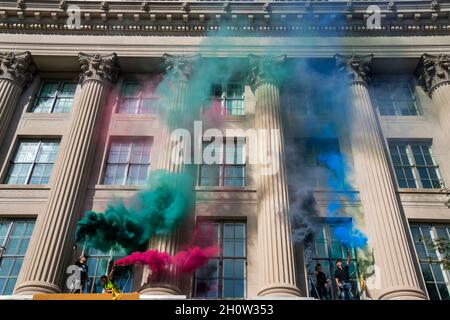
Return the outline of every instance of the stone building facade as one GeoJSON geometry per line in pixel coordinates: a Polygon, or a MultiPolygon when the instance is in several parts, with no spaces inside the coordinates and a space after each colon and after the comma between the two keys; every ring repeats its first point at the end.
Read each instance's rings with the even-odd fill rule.
{"type": "MultiPolygon", "coordinates": [[[[282,133],[266,146],[275,151],[282,169],[273,175],[262,175],[258,165],[219,166],[210,178],[202,164],[197,169],[195,223],[212,223],[224,251],[211,262],[217,271],[206,276],[199,271],[181,283],[172,279],[153,284],[147,283],[145,269],[124,270],[116,279],[125,290],[150,294],[181,295],[190,298],[251,298],[259,296],[306,297],[314,295],[312,262],[305,259],[303,246],[292,242],[290,216],[289,162],[297,160],[287,156],[287,140],[306,141],[306,150],[317,155],[322,147],[339,149],[352,169],[353,196],[343,204],[344,209],[361,208],[364,214],[363,222],[375,264],[375,276],[370,289],[373,299],[449,299],[450,275],[438,261],[442,258],[429,242],[441,238],[450,239],[450,211],[445,204],[448,197],[443,189],[450,183],[450,5],[441,1],[187,1],[0,1],[0,242],[1,248],[0,295],[66,292],[66,268],[83,248],[73,249],[76,223],[87,210],[103,211],[112,198],[128,198],[141,189],[149,171],[157,167],[176,172],[182,169],[169,163],[170,142],[157,111],[162,107],[190,108],[185,100],[190,88],[191,74],[203,60],[230,59],[244,66],[232,81],[211,84],[211,100],[217,100],[225,112],[224,129],[280,129],[282,133]],[[310,63],[320,79],[342,75],[348,118],[334,137],[317,134],[320,124],[342,112],[317,100],[323,82],[310,88],[293,85],[298,79],[315,80],[305,71],[281,83],[276,74],[280,65],[301,65],[310,63]],[[156,98],[143,89],[144,84],[164,73],[167,67],[177,69],[171,106],[157,106],[156,98]],[[367,24],[370,4],[380,9],[380,26],[372,30],[367,24]],[[302,91],[301,99],[290,99],[289,89],[302,91]],[[73,26],[72,9],[81,22],[73,26]]],[[[331,279],[336,258],[346,257],[343,247],[333,238],[334,219],[327,218],[328,195],[349,192],[326,187],[318,176],[312,189],[319,208],[318,225],[314,239],[313,262],[320,262],[331,279]]],[[[98,280],[118,254],[90,250],[90,292],[98,292],[98,280]]],[[[353,282],[356,296],[360,288],[357,253],[352,250],[353,282]]],[[[179,244],[176,235],[158,242],[157,247],[172,252],[179,244]]],[[[310,166],[322,166],[315,158],[310,166]]],[[[239,141],[233,140],[233,147],[239,148],[239,141]]]]}

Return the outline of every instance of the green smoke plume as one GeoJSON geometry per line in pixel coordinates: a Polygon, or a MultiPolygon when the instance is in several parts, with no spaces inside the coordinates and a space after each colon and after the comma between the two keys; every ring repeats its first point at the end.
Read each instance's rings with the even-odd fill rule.
{"type": "Polygon", "coordinates": [[[150,238],[156,235],[163,235],[171,233],[189,212],[192,206],[194,196],[193,191],[193,179],[187,173],[172,173],[161,170],[151,172],[147,188],[137,193],[126,203],[122,201],[114,204],[109,204],[104,213],[91,211],[87,212],[84,218],[78,222],[76,233],[76,243],[84,243],[89,248],[94,248],[104,251],[115,249],[130,252],[145,245],[150,238]]]}

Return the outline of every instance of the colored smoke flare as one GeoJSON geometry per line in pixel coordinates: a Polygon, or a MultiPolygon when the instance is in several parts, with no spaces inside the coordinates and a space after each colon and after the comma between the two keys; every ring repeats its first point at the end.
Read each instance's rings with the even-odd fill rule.
{"type": "Polygon", "coordinates": [[[217,247],[207,247],[205,248],[195,247],[193,248],[189,248],[185,250],[178,252],[172,259],[172,263],[180,268],[181,272],[189,273],[194,272],[198,268],[203,266],[207,263],[210,258],[218,255],[221,250],[217,247]]]}
{"type": "Polygon", "coordinates": [[[175,256],[171,256],[167,253],[151,249],[144,252],[135,252],[123,258],[116,261],[114,265],[117,266],[124,266],[140,264],[141,265],[145,265],[149,267],[151,271],[151,276],[152,280],[157,279],[159,275],[172,265],[178,267],[183,273],[192,273],[198,268],[206,265],[209,259],[219,254],[220,250],[218,247],[208,247],[204,248],[196,247],[186,249],[179,252],[175,256]]]}
{"type": "Polygon", "coordinates": [[[85,243],[86,247],[107,251],[111,249],[122,249],[128,253],[143,247],[153,236],[170,234],[190,211],[194,197],[193,192],[193,179],[186,173],[172,173],[161,170],[151,172],[147,188],[134,195],[126,205],[123,201],[116,203],[110,203],[104,213],[98,213],[93,211],[87,212],[86,216],[78,222],[76,233],[76,242],[85,243]]]}
{"type": "Polygon", "coordinates": [[[350,222],[344,223],[338,226],[334,231],[334,235],[336,239],[340,241],[342,245],[348,248],[364,248],[367,244],[367,237],[358,229],[354,228],[350,222]]]}
{"type": "MultiPolygon", "coordinates": [[[[319,154],[318,160],[323,163],[329,170],[328,181],[327,179],[328,185],[331,189],[343,191],[343,195],[339,196],[333,193],[327,207],[327,217],[340,217],[344,208],[344,204],[357,201],[356,194],[346,180],[346,174],[348,171],[348,167],[342,155],[337,153],[330,152],[319,154]]],[[[364,248],[367,244],[368,239],[364,233],[356,227],[352,220],[341,222],[338,227],[334,229],[334,237],[341,242],[342,245],[348,248],[364,248]]]]}
{"type": "Polygon", "coordinates": [[[171,262],[171,257],[168,253],[150,249],[144,252],[135,252],[130,255],[116,261],[114,265],[117,266],[125,266],[139,264],[148,266],[150,268],[151,272],[152,279],[156,279],[167,267],[171,262]]]}

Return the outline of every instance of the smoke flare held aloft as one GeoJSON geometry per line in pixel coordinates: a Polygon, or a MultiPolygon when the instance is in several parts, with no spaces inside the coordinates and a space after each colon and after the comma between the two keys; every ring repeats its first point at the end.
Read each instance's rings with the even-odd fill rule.
{"type": "Polygon", "coordinates": [[[192,205],[193,193],[193,179],[186,173],[171,173],[161,170],[151,173],[146,189],[139,192],[126,203],[122,201],[110,203],[104,213],[99,213],[92,211],[88,212],[78,223],[76,233],[76,243],[85,243],[86,247],[107,251],[111,249],[122,249],[129,253],[144,246],[150,238],[156,235],[170,234],[188,213],[192,205]]]}

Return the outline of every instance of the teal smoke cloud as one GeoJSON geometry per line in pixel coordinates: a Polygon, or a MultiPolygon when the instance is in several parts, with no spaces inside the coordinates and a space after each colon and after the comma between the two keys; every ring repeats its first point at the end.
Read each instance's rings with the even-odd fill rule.
{"type": "Polygon", "coordinates": [[[131,252],[145,245],[152,236],[170,234],[185,217],[189,212],[192,206],[194,197],[193,190],[193,179],[187,173],[173,173],[160,170],[151,173],[146,189],[136,193],[126,204],[123,200],[116,203],[110,203],[104,212],[89,211],[78,223],[76,233],[76,243],[85,243],[86,247],[107,251],[111,249],[122,249],[127,252],[131,252]]]}

